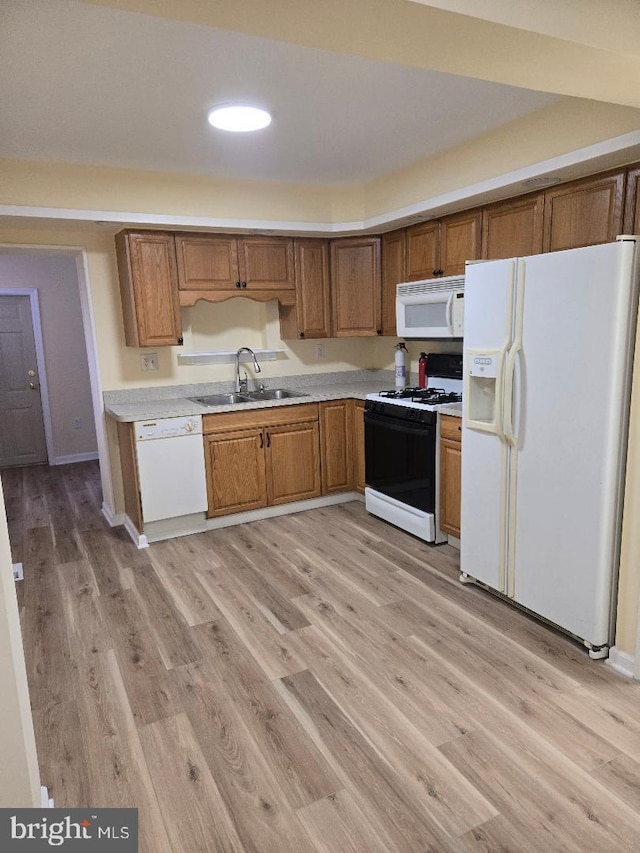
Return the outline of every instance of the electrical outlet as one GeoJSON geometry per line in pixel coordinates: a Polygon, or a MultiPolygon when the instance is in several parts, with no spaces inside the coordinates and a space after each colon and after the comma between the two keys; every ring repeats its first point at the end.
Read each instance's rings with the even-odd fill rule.
{"type": "Polygon", "coordinates": [[[158,353],[145,353],[140,356],[141,367],[143,371],[151,371],[158,370],[158,353]]]}
{"type": "Polygon", "coordinates": [[[316,344],[316,360],[320,361],[324,359],[325,355],[325,351],[324,346],[323,344],[316,344]]]}
{"type": "Polygon", "coordinates": [[[76,430],[82,429],[82,419],[79,417],[72,419],[72,427],[75,431],[76,430]]]}

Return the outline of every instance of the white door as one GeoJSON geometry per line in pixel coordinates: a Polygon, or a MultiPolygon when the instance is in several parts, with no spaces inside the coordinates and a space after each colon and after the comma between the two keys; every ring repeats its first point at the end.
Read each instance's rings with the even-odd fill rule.
{"type": "Polygon", "coordinates": [[[622,466],[620,440],[626,418],[625,367],[628,359],[629,317],[635,315],[632,306],[632,276],[621,274],[621,260],[634,255],[633,243],[616,243],[525,258],[522,355],[515,380],[514,408],[516,412],[517,452],[517,483],[515,539],[515,600],[594,645],[607,644],[611,584],[618,524],[618,499],[622,466]]]}
{"type": "Polygon", "coordinates": [[[37,367],[30,298],[26,296],[0,295],[0,467],[38,464],[47,462],[47,454],[37,367]]]}
{"type": "Polygon", "coordinates": [[[509,446],[502,429],[502,377],[507,353],[512,341],[513,307],[515,295],[515,262],[510,259],[469,265],[465,277],[464,371],[465,385],[463,400],[461,542],[461,571],[499,591],[506,592],[507,519],[508,504],[509,446]],[[474,357],[492,357],[498,366],[496,379],[470,379],[474,357]]]}

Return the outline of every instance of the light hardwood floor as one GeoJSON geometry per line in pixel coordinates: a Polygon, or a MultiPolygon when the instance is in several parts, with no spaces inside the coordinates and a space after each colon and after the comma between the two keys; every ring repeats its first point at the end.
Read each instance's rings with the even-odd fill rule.
{"type": "Polygon", "coordinates": [[[3,476],[14,558],[24,563],[25,578],[18,589],[42,780],[59,806],[138,806],[143,853],[251,851],[257,853],[422,853],[426,851],[567,851],[640,851],[640,684],[624,679],[570,641],[486,593],[458,583],[457,554],[450,546],[430,547],[373,518],[357,502],[164,542],[138,552],[121,530],[110,530],[101,518],[98,466],[87,464],[4,471],[3,476]]]}

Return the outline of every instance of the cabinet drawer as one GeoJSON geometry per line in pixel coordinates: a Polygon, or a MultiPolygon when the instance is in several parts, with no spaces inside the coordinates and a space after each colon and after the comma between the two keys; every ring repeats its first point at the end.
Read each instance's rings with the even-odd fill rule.
{"type": "Polygon", "coordinates": [[[312,403],[291,405],[216,414],[208,414],[203,416],[203,433],[219,432],[254,427],[264,427],[282,424],[292,424],[318,420],[318,403],[312,403]]]}
{"type": "Polygon", "coordinates": [[[455,416],[441,415],[440,418],[440,434],[441,438],[457,441],[461,441],[462,419],[455,416]]]}

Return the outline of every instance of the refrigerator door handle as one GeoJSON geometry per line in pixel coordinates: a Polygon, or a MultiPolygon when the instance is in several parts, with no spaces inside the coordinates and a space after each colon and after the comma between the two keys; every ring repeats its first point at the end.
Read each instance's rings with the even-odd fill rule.
{"type": "MultiPolygon", "coordinates": [[[[520,260],[517,272],[515,309],[515,322],[513,342],[508,354],[506,366],[505,389],[503,415],[504,433],[507,440],[514,450],[517,450],[518,438],[514,431],[513,418],[514,396],[520,408],[520,396],[519,392],[514,395],[514,387],[516,382],[516,365],[519,361],[519,357],[522,350],[522,344],[524,312],[525,262],[520,260]]],[[[520,387],[520,380],[517,385],[520,387]]]]}

